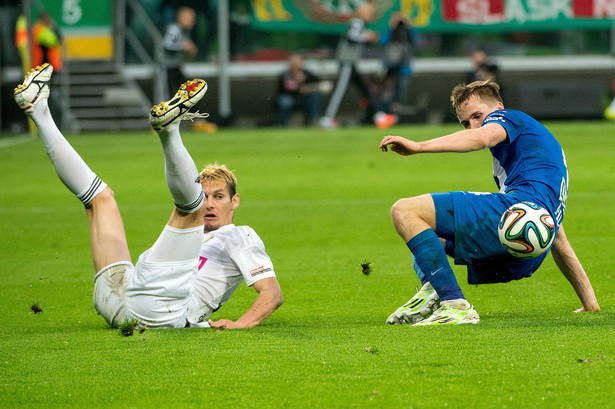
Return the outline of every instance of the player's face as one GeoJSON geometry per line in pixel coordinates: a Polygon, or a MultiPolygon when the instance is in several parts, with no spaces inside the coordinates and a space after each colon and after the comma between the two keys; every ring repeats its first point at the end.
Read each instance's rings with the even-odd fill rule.
{"type": "Polygon", "coordinates": [[[504,109],[503,103],[499,102],[492,104],[487,103],[477,96],[474,95],[469,98],[468,101],[457,110],[457,114],[460,122],[466,129],[473,129],[480,128],[486,116],[490,113],[498,109],[504,109]]]}
{"type": "Polygon", "coordinates": [[[231,224],[233,221],[234,211],[239,204],[239,195],[235,194],[232,198],[225,182],[219,181],[215,182],[203,182],[202,185],[205,195],[205,205],[206,207],[204,215],[204,231],[207,232],[213,231],[225,225],[231,224]]]}

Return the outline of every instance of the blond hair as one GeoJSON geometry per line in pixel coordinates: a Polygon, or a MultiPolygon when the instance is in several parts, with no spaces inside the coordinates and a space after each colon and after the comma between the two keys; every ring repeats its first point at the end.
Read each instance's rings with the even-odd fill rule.
{"type": "Polygon", "coordinates": [[[233,172],[227,168],[225,164],[219,165],[217,162],[213,164],[208,164],[200,173],[200,182],[222,182],[226,183],[231,199],[236,193],[237,180],[233,172]]]}
{"type": "Polygon", "coordinates": [[[495,104],[502,101],[499,91],[500,87],[497,83],[490,79],[483,81],[475,81],[469,84],[461,84],[456,86],[452,91],[450,100],[455,111],[458,111],[472,96],[476,96],[486,103],[489,104],[495,104]]]}

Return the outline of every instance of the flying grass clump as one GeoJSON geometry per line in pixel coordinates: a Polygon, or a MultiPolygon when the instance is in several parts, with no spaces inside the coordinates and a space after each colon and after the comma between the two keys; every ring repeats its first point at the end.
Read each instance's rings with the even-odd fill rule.
{"type": "Polygon", "coordinates": [[[40,302],[33,302],[30,307],[31,312],[36,315],[43,312],[40,302]]]}
{"type": "Polygon", "coordinates": [[[373,266],[371,262],[367,261],[366,261],[362,263],[361,262],[362,273],[363,275],[368,276],[373,270],[373,266]]]}
{"type": "MultiPolygon", "coordinates": [[[[134,335],[134,331],[139,328],[139,323],[137,319],[132,319],[126,318],[123,322],[119,324],[118,328],[119,328],[120,335],[127,337],[134,335]]],[[[144,326],[139,329],[139,333],[143,333],[147,327],[144,326]]]]}

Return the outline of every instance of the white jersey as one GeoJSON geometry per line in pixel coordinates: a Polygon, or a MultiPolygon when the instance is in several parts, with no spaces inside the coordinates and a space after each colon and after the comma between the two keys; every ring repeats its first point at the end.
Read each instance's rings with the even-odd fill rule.
{"type": "Polygon", "coordinates": [[[270,259],[265,250],[264,243],[253,229],[248,226],[237,226],[230,224],[204,235],[200,255],[197,278],[194,283],[194,297],[199,304],[205,304],[214,311],[221,307],[230,297],[243,280],[250,287],[256,282],[264,278],[275,277],[275,273],[270,259]]]}

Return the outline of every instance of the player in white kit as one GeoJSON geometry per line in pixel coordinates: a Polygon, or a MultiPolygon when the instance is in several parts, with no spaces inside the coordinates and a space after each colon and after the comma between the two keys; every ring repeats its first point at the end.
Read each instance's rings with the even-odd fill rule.
{"type": "Polygon", "coordinates": [[[15,91],[15,101],[36,124],[47,153],[63,183],[84,203],[88,218],[95,275],[94,304],[96,309],[112,327],[127,319],[136,319],[140,324],[153,328],[167,328],[193,326],[237,328],[258,325],[282,304],[282,295],[270,260],[259,237],[248,227],[232,226],[234,211],[239,204],[239,196],[235,191],[235,176],[223,166],[213,165],[206,168],[200,176],[179,135],[179,121],[201,115],[188,112],[208,90],[205,81],[198,79],[184,83],[172,99],[155,106],[150,113],[150,122],[159,135],[165,159],[165,177],[176,207],[160,236],[150,249],[141,254],[136,265],[132,264],[121,216],[112,190],[98,178],[66,140],[55,124],[48,107],[49,83],[53,69],[51,65],[45,64],[30,71],[15,91]],[[210,314],[224,304],[243,279],[259,293],[248,311],[235,321],[223,319],[215,322],[208,320],[210,314]]]}

